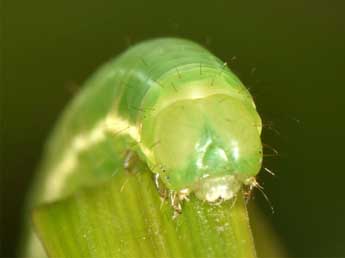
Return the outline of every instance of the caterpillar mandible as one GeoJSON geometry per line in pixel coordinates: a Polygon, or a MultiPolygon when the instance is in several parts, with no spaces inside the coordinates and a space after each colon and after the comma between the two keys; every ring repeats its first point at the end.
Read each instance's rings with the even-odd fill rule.
{"type": "Polygon", "coordinates": [[[181,199],[192,192],[200,199],[209,202],[232,199],[243,185],[253,184],[262,164],[261,121],[252,98],[246,88],[227,66],[202,46],[188,40],[172,38],[162,38],[148,41],[135,45],[118,57],[106,64],[89,79],[80,93],[69,105],[55,129],[47,148],[47,153],[42,166],[42,185],[36,194],[36,202],[50,201],[72,193],[82,186],[108,179],[115,173],[118,166],[125,166],[128,161],[127,157],[110,156],[112,149],[135,153],[150,169],[173,195],[181,199]]]}

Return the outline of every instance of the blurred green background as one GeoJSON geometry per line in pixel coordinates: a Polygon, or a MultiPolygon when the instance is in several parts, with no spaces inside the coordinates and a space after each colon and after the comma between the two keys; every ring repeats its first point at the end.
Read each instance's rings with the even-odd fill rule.
{"type": "Polygon", "coordinates": [[[296,0],[282,1],[271,0],[263,1],[168,1],[62,0],[56,1],[34,0],[27,1],[3,0],[1,8],[2,33],[1,38],[1,98],[2,113],[1,120],[1,257],[10,257],[14,255],[20,224],[20,219],[23,202],[41,154],[43,144],[61,111],[86,78],[102,63],[126,49],[130,45],[142,40],[162,36],[176,36],[189,38],[206,46],[229,65],[250,89],[254,97],[265,124],[274,127],[264,129],[263,141],[279,150],[279,157],[265,158],[264,165],[277,173],[274,178],[265,172],[261,172],[261,180],[276,212],[272,214],[268,205],[258,192],[254,197],[272,224],[291,257],[345,257],[345,198],[344,143],[345,123],[344,119],[345,67],[345,1],[296,0]]]}

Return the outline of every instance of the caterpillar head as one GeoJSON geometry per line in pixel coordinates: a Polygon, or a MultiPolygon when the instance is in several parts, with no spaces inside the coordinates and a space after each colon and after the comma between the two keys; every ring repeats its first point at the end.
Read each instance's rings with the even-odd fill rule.
{"type": "Polygon", "coordinates": [[[212,202],[221,199],[231,199],[248,179],[253,177],[260,171],[262,160],[262,146],[260,137],[261,129],[261,121],[254,107],[245,103],[237,98],[219,94],[197,99],[187,99],[177,101],[161,110],[155,117],[151,131],[152,141],[158,143],[151,151],[154,162],[152,169],[155,173],[159,173],[161,178],[169,189],[174,190],[188,189],[196,194],[198,198],[212,202]]]}

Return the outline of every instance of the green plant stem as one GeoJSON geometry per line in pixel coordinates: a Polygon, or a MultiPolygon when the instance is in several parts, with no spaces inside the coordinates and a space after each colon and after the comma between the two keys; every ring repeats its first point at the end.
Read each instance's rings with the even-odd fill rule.
{"type": "Polygon", "coordinates": [[[152,173],[143,168],[143,171],[133,174],[122,171],[107,183],[91,188],[86,188],[66,199],[39,207],[33,212],[33,220],[38,234],[46,250],[50,257],[107,257],[172,257],[203,257],[254,258],[256,255],[245,204],[242,194],[238,195],[235,203],[228,201],[218,205],[210,205],[191,196],[190,200],[183,203],[182,214],[173,220],[173,210],[167,200],[162,201],[153,182],[152,173]]]}

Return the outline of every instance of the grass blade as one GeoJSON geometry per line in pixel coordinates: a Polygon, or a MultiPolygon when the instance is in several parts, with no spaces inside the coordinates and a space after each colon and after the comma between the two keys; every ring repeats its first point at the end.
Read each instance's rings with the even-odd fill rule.
{"type": "Polygon", "coordinates": [[[122,171],[117,176],[105,184],[90,188],[86,188],[66,199],[39,207],[33,212],[33,220],[38,234],[50,257],[107,257],[170,257],[201,257],[254,258],[256,255],[245,204],[241,193],[236,199],[236,203],[225,202],[220,205],[210,205],[191,196],[190,201],[184,202],[182,214],[173,220],[173,211],[168,201],[162,201],[153,182],[152,175],[148,170],[133,174],[122,171]]]}

